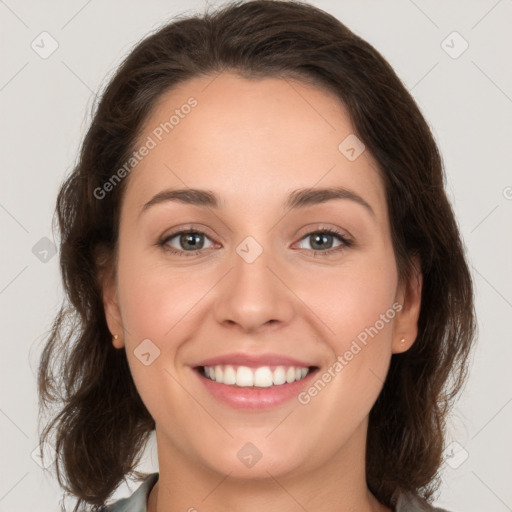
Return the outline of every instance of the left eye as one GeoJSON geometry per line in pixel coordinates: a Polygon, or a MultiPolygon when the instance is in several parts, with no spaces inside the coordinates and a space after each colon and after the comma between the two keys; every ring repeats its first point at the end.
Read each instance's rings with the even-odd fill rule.
{"type": "Polygon", "coordinates": [[[335,250],[343,246],[349,246],[350,242],[341,234],[335,231],[327,230],[322,230],[309,233],[300,240],[311,240],[310,247],[305,247],[306,249],[315,251],[316,252],[327,252],[331,250],[335,250]],[[337,246],[333,247],[334,239],[338,239],[339,243],[337,246]]]}

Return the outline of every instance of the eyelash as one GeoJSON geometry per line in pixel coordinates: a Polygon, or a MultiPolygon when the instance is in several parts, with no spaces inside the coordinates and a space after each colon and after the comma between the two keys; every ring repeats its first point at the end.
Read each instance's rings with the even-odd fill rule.
{"type": "MultiPolygon", "coordinates": [[[[328,256],[332,255],[352,246],[354,243],[340,232],[335,229],[323,229],[315,230],[305,234],[300,240],[302,240],[316,234],[326,234],[334,236],[339,239],[342,243],[340,246],[322,251],[311,249],[305,249],[314,253],[313,256],[328,256]]],[[[187,234],[198,234],[203,235],[209,238],[205,233],[199,230],[189,229],[184,229],[186,230],[177,231],[166,236],[156,244],[159,246],[165,251],[183,257],[189,257],[199,255],[203,251],[209,249],[202,249],[195,251],[191,251],[177,250],[168,246],[167,243],[178,235],[187,234]]]]}

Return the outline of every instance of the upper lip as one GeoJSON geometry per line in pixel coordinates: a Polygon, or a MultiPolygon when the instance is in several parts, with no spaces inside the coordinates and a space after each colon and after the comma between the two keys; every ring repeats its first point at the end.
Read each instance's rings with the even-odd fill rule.
{"type": "Polygon", "coordinates": [[[229,365],[253,367],[270,366],[283,366],[306,367],[314,366],[310,363],[286,356],[277,354],[254,354],[232,353],[210,358],[202,361],[195,365],[196,367],[203,366],[229,365]]]}

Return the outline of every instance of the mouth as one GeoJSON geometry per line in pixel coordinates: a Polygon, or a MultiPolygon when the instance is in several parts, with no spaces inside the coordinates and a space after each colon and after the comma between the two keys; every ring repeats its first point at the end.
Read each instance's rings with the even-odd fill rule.
{"type": "Polygon", "coordinates": [[[209,393],[216,401],[233,409],[239,409],[253,411],[267,410],[297,399],[299,395],[310,383],[319,368],[315,366],[288,366],[284,365],[270,366],[251,366],[223,364],[197,366],[193,368],[194,372],[209,393]]]}
{"type": "Polygon", "coordinates": [[[284,385],[299,381],[305,378],[318,367],[313,366],[306,367],[278,365],[280,366],[269,366],[251,367],[240,365],[216,365],[212,366],[200,366],[195,369],[204,377],[215,382],[229,386],[233,386],[247,388],[266,388],[284,385]]]}

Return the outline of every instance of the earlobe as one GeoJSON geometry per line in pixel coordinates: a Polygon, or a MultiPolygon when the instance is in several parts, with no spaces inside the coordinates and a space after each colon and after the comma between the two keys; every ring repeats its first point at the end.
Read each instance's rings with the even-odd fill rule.
{"type": "Polygon", "coordinates": [[[112,337],[112,343],[114,347],[119,349],[123,347],[123,344],[120,340],[119,334],[113,334],[112,337]]]}
{"type": "Polygon", "coordinates": [[[418,332],[418,323],[421,307],[421,301],[423,278],[421,271],[421,263],[419,257],[416,256],[412,258],[411,270],[408,277],[401,287],[396,299],[402,304],[402,308],[396,316],[392,345],[392,353],[401,353],[406,351],[412,346],[416,339],[418,332]]]}
{"type": "Polygon", "coordinates": [[[117,289],[115,281],[113,278],[109,278],[103,287],[103,302],[106,320],[110,331],[112,335],[112,343],[115,348],[120,349],[124,347],[124,344],[122,335],[123,329],[117,294],[117,289]]]}

